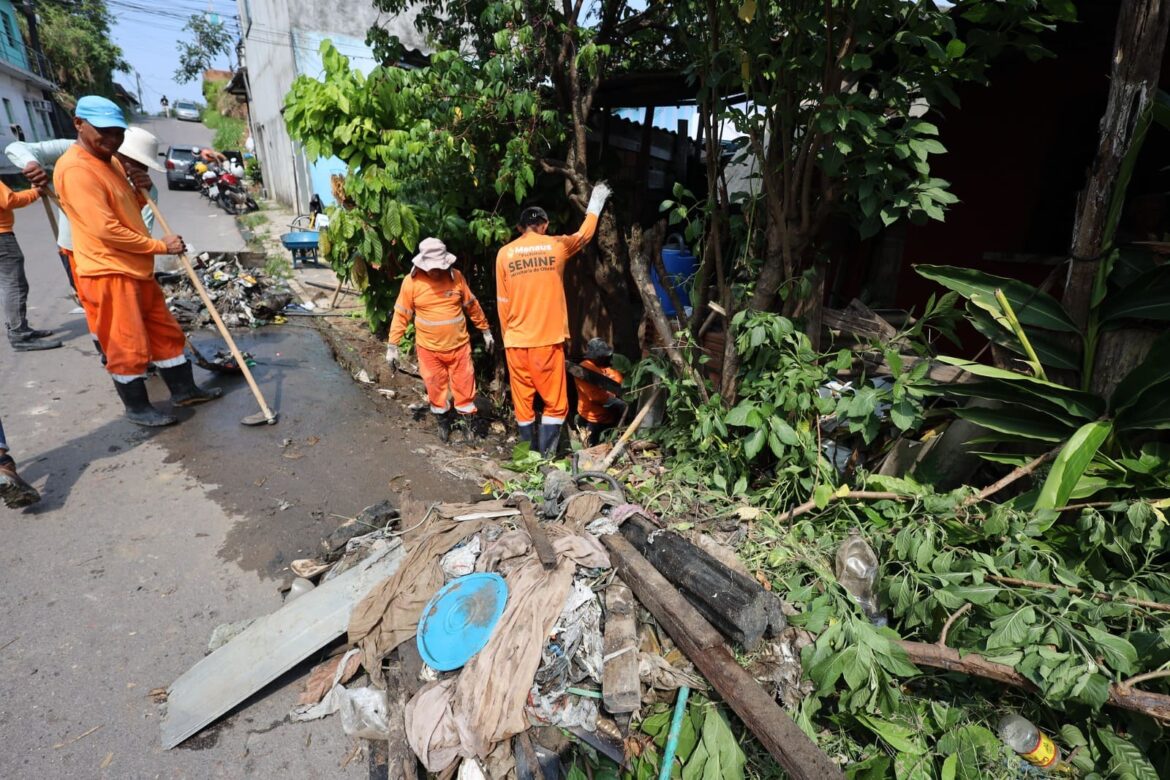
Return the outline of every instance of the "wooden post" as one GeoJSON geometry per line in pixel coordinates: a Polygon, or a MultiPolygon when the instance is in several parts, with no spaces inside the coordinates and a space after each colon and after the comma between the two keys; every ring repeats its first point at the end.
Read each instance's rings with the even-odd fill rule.
{"type": "Polygon", "coordinates": [[[604,662],[602,683],[603,701],[606,710],[615,714],[637,712],[641,702],[635,608],[634,598],[629,588],[617,580],[606,589],[606,616],[603,648],[604,662]]]}
{"type": "Polygon", "coordinates": [[[610,534],[602,537],[619,575],[680,648],[773,757],[796,780],[827,780],[844,778],[841,769],[803,733],[784,709],[739,665],[723,643],[720,635],[650,563],[620,534],[610,534]]]}
{"type": "Polygon", "coordinates": [[[1121,0],[1114,44],[1108,101],[1102,122],[1098,146],[1085,188],[1079,198],[1071,245],[1072,260],[1065,285],[1064,304],[1073,320],[1082,327],[1088,322],[1092,293],[1102,254],[1110,248],[1112,237],[1107,221],[1121,164],[1133,139],[1136,120],[1155,99],[1170,20],[1170,0],[1121,0]]]}

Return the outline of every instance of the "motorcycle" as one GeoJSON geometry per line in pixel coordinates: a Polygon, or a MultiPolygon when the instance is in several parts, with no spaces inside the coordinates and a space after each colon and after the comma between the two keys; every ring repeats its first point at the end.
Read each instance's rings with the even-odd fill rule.
{"type": "Polygon", "coordinates": [[[259,206],[256,202],[247,192],[241,180],[241,171],[225,170],[218,176],[217,187],[218,192],[215,199],[225,212],[232,215],[248,213],[258,210],[259,206]]]}

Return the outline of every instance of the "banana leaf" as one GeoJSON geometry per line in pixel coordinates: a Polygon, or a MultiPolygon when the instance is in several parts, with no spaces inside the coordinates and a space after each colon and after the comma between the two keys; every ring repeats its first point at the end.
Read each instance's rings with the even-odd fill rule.
{"type": "Polygon", "coordinates": [[[931,265],[916,265],[915,269],[919,274],[956,292],[969,300],[974,295],[980,294],[993,298],[996,289],[1002,290],[1022,324],[1062,332],[1079,333],[1079,329],[1059,302],[1053,297],[1022,281],[994,275],[971,269],[931,265]]]}
{"type": "Polygon", "coordinates": [[[1064,445],[1055,460],[1042,487],[1034,508],[1039,509],[1054,509],[1065,505],[1084,475],[1086,470],[1102,445],[1112,432],[1114,423],[1103,420],[1099,420],[1084,425],[1074,433],[1064,445]]]}
{"type": "Polygon", "coordinates": [[[1076,430],[1072,426],[1066,425],[1046,417],[1042,417],[1027,409],[1004,407],[995,409],[978,407],[965,407],[955,410],[957,416],[990,430],[1010,435],[1024,437],[1031,440],[1056,444],[1064,441],[1076,430]]]}
{"type": "Polygon", "coordinates": [[[1110,407],[1116,415],[1140,404],[1153,393],[1159,393],[1163,398],[1170,393],[1170,331],[1156,339],[1142,362],[1128,373],[1115,388],[1110,399],[1110,407]]]}
{"type": "MultiPolygon", "coordinates": [[[[1067,338],[1043,329],[1033,329],[1027,335],[1043,365],[1048,368],[1073,371],[1079,371],[1081,367],[1080,358],[1076,351],[1069,347],[1067,338]]],[[[975,306],[967,306],[966,318],[980,334],[1002,347],[1021,356],[1025,355],[1025,351],[1017,338],[997,323],[989,314],[975,306]]]]}
{"type": "Polygon", "coordinates": [[[1111,292],[1106,298],[1100,310],[1100,320],[1104,327],[1113,328],[1120,327],[1124,320],[1145,320],[1170,321],[1170,264],[1158,266],[1143,274],[1122,290],[1111,292]]]}
{"type": "Polygon", "coordinates": [[[1105,403],[1099,396],[1018,372],[1009,371],[959,358],[940,356],[937,361],[958,367],[976,376],[1018,384],[1026,391],[1050,400],[1077,416],[1090,420],[1101,416],[1105,410],[1105,403]]]}
{"type": "Polygon", "coordinates": [[[963,382],[934,386],[924,389],[928,394],[952,398],[967,398],[993,400],[1012,405],[1022,406],[1049,417],[1063,424],[1074,427],[1096,418],[1096,414],[1079,414],[1038,394],[1032,393],[1023,386],[1006,382],[986,381],[982,382],[963,382]]]}

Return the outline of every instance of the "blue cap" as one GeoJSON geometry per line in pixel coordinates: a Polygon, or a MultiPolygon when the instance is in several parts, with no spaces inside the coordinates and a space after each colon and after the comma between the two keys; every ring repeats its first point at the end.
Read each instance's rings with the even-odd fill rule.
{"type": "Polygon", "coordinates": [[[78,100],[75,111],[75,116],[87,121],[96,128],[104,128],[115,127],[126,129],[127,125],[122,108],[112,101],[103,97],[92,95],[87,95],[78,100]]]}
{"type": "Polygon", "coordinates": [[[429,666],[439,671],[450,671],[462,667],[487,644],[504,610],[507,601],[508,589],[505,580],[496,573],[473,573],[453,580],[438,590],[424,608],[417,629],[417,642],[420,655],[429,666]]]}

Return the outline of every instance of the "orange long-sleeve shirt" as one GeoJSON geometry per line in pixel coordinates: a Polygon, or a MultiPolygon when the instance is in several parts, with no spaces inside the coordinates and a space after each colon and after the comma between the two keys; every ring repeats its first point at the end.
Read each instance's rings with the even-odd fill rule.
{"type": "Polygon", "coordinates": [[[478,330],[487,331],[489,325],[481,307],[462,274],[454,269],[435,278],[428,273],[415,269],[403,281],[395,306],[395,310],[388,341],[396,346],[401,340],[410,321],[414,319],[417,345],[433,351],[444,352],[459,348],[470,341],[465,319],[468,315],[478,330]]]}
{"type": "MultiPolygon", "coordinates": [[[[605,403],[615,398],[615,394],[579,378],[574,378],[578,394],[578,414],[588,422],[598,423],[611,422],[612,413],[604,408],[605,403]]],[[[602,367],[589,360],[584,360],[579,364],[582,368],[605,376],[620,384],[623,379],[622,374],[612,367],[602,367]]]]}
{"type": "Polygon", "coordinates": [[[578,231],[570,235],[552,236],[529,232],[501,248],[496,260],[497,304],[505,347],[535,347],[559,344],[569,339],[568,318],[563,279],[564,270],[568,260],[582,249],[593,237],[598,221],[598,215],[589,213],[578,231]]]}
{"type": "Polygon", "coordinates": [[[130,184],[118,160],[103,161],[85,150],[80,144],[74,144],[57,162],[53,179],[56,191],[73,230],[74,254],[78,276],[97,276],[120,274],[139,279],[149,279],[154,274],[154,254],[166,254],[167,248],[163,241],[151,238],[140,211],[146,202],[130,184]]]}
{"type": "Polygon", "coordinates": [[[15,209],[24,207],[36,201],[40,196],[39,190],[34,188],[16,193],[0,181],[0,234],[13,232],[15,217],[13,213],[15,209]]]}

